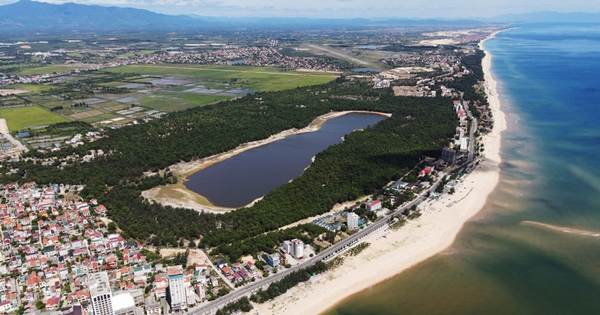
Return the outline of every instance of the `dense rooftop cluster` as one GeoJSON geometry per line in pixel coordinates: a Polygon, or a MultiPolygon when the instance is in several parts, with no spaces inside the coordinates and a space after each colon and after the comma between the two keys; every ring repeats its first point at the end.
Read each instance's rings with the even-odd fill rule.
{"type": "Polygon", "coordinates": [[[455,64],[460,63],[460,57],[452,54],[434,54],[412,55],[413,54],[399,57],[394,57],[380,60],[383,62],[393,67],[404,66],[412,66],[416,65],[426,67],[436,68],[440,67],[445,68],[451,68],[455,64]]]}
{"type": "Polygon", "coordinates": [[[153,61],[157,62],[193,64],[231,64],[232,60],[235,64],[240,64],[256,66],[263,66],[278,67],[294,69],[305,69],[319,71],[342,71],[338,66],[330,64],[327,59],[316,57],[294,57],[282,55],[276,48],[262,47],[246,47],[242,48],[227,48],[216,50],[208,50],[200,52],[189,53],[183,52],[171,52],[156,54],[152,55],[153,61]]]}
{"type": "MultiPolygon", "coordinates": [[[[133,301],[133,306],[115,302],[115,315],[121,306],[137,308],[143,312],[142,305],[149,315],[161,306],[157,301],[166,296],[169,282],[168,268],[159,263],[151,263],[146,257],[148,253],[139,242],[127,241],[117,233],[116,228],[105,216],[107,209],[94,199],[86,201],[75,194],[84,187],[77,185],[52,185],[39,187],[32,181],[21,185],[14,183],[0,186],[0,223],[2,234],[0,258],[0,310],[7,312],[15,311],[22,307],[23,312],[32,313],[77,307],[91,314],[92,301],[94,293],[91,283],[99,273],[105,273],[113,300],[133,301]],[[63,198],[70,195],[74,197],[63,198]]],[[[192,307],[212,297],[223,294],[215,273],[210,266],[198,263],[187,269],[179,266],[183,280],[186,307],[192,307]]]]}

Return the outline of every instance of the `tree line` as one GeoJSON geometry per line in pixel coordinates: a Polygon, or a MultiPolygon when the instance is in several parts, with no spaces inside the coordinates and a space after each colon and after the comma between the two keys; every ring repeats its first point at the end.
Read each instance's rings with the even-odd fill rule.
{"type": "Polygon", "coordinates": [[[447,87],[454,88],[460,91],[464,92],[463,96],[465,100],[468,100],[473,102],[478,101],[487,104],[487,96],[484,94],[478,93],[475,86],[484,81],[484,75],[482,65],[482,60],[485,56],[485,52],[478,49],[474,54],[462,56],[461,63],[471,72],[470,74],[455,78],[454,81],[446,83],[447,87]]]}
{"type": "Polygon", "coordinates": [[[180,239],[200,239],[200,245],[214,247],[232,257],[255,250],[263,250],[280,238],[281,234],[271,235],[262,239],[256,237],[302,219],[329,211],[335,203],[348,201],[373,192],[415,166],[423,156],[439,156],[441,149],[453,135],[457,122],[448,98],[427,98],[395,97],[390,89],[372,89],[370,83],[358,83],[342,78],[327,84],[276,92],[264,92],[225,102],[168,114],[162,119],[139,125],[107,131],[108,138],[48,154],[32,151],[17,163],[4,163],[7,169],[17,170],[14,174],[3,174],[0,182],[25,180],[40,183],[61,183],[84,184],[83,198],[96,198],[108,208],[108,216],[117,223],[124,236],[161,245],[176,245],[180,239]],[[173,183],[178,180],[167,171],[153,176],[145,176],[143,172],[164,170],[174,163],[193,160],[228,151],[244,143],[263,139],[287,129],[305,127],[318,116],[332,111],[365,110],[393,113],[392,117],[361,131],[347,135],[344,142],[330,147],[317,155],[315,161],[300,177],[270,192],[252,207],[244,208],[225,214],[199,213],[193,210],[165,206],[143,199],[141,191],[160,185],[173,183]],[[88,163],[81,163],[76,157],[65,166],[58,163],[43,166],[35,158],[84,156],[91,150],[102,149],[106,154],[88,163]],[[251,239],[263,242],[252,244],[251,239]]]}

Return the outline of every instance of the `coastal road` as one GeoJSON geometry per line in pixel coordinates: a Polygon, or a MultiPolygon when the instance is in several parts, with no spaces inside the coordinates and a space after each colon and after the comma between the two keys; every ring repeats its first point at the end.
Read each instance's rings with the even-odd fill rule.
{"type": "Polygon", "coordinates": [[[12,136],[9,131],[7,124],[6,119],[2,118],[1,120],[0,118],[0,132],[8,141],[12,143],[15,148],[20,151],[26,153],[30,150],[28,148],[24,146],[21,142],[12,137],[12,136]]]}
{"type": "Polygon", "coordinates": [[[343,240],[329,247],[314,257],[303,263],[281,272],[271,275],[265,279],[248,284],[222,297],[210,302],[189,310],[187,314],[194,315],[215,314],[217,310],[234,301],[245,296],[249,296],[254,292],[260,289],[267,289],[270,284],[279,280],[293,272],[314,265],[316,262],[331,258],[345,251],[350,246],[359,243],[363,238],[376,231],[387,226],[392,217],[400,213],[406,209],[418,204],[424,200],[427,193],[435,190],[438,186],[440,181],[444,176],[440,176],[438,180],[429,189],[407,204],[398,208],[392,213],[383,217],[382,219],[363,229],[343,240]]]}
{"type": "Polygon", "coordinates": [[[474,158],[474,135],[476,131],[477,127],[477,119],[475,118],[469,113],[469,115],[472,119],[471,129],[470,131],[469,140],[468,159],[467,163],[469,163],[473,162],[474,158]]]}
{"type": "MultiPolygon", "coordinates": [[[[245,296],[249,296],[254,292],[260,289],[267,289],[270,284],[280,280],[291,273],[304,268],[314,265],[316,262],[330,259],[344,252],[347,248],[360,242],[363,238],[376,231],[388,225],[393,216],[398,215],[406,209],[416,205],[425,200],[427,194],[434,191],[439,185],[441,181],[445,176],[441,175],[427,190],[421,193],[418,197],[406,204],[394,210],[394,212],[385,216],[380,220],[326,249],[314,257],[303,263],[286,270],[270,276],[262,280],[251,283],[213,301],[189,310],[187,314],[194,315],[215,314],[217,310],[234,301],[245,296]]],[[[472,163],[473,159],[474,136],[477,126],[477,121],[471,114],[466,105],[468,115],[472,120],[472,124],[470,132],[469,151],[469,156],[468,160],[464,165],[468,165],[472,163]]]]}
{"type": "Polygon", "coordinates": [[[469,108],[468,102],[464,100],[463,96],[464,94],[462,91],[460,94],[462,103],[465,110],[468,116],[471,120],[471,127],[469,136],[469,140],[468,157],[467,163],[469,163],[473,162],[474,158],[474,135],[477,129],[478,123],[477,124],[477,119],[473,116],[469,108]]]}

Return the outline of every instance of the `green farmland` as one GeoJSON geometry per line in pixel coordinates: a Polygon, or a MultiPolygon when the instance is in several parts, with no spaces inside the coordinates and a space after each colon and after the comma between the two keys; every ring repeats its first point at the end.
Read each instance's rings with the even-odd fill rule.
{"type": "Polygon", "coordinates": [[[206,95],[190,93],[184,93],[173,96],[169,95],[155,95],[151,97],[140,99],[140,103],[144,106],[153,109],[166,112],[170,112],[183,110],[194,107],[201,106],[232,98],[233,97],[218,95],[206,95]]]}
{"type": "Polygon", "coordinates": [[[310,72],[282,71],[278,68],[264,67],[238,66],[201,65],[160,64],[162,65],[135,65],[112,68],[107,70],[111,72],[122,73],[132,73],[152,75],[171,76],[180,76],[194,79],[203,82],[231,83],[235,87],[239,87],[261,91],[274,91],[292,88],[299,86],[313,85],[326,83],[335,79],[338,75],[330,73],[310,72]]]}
{"type": "Polygon", "coordinates": [[[29,75],[48,74],[56,72],[68,71],[73,70],[80,68],[80,67],[75,66],[63,65],[52,65],[50,66],[46,66],[29,68],[21,70],[19,73],[23,75],[29,75]]]}
{"type": "Polygon", "coordinates": [[[10,88],[20,90],[27,90],[36,93],[49,90],[53,87],[51,86],[35,84],[15,84],[10,86],[10,88]]]}
{"type": "Polygon", "coordinates": [[[23,129],[25,127],[43,125],[69,121],[65,118],[59,115],[50,112],[36,106],[29,106],[25,107],[20,107],[0,109],[0,118],[6,119],[8,126],[11,131],[15,131],[23,129]]]}
{"type": "MultiPolygon", "coordinates": [[[[267,67],[212,65],[158,64],[160,65],[135,65],[110,68],[99,72],[71,75],[63,83],[52,85],[19,84],[11,87],[32,91],[30,94],[25,94],[25,99],[34,106],[2,110],[0,115],[7,119],[10,130],[19,130],[25,127],[41,125],[64,121],[67,119],[78,120],[94,124],[117,118],[124,118],[121,123],[154,115],[150,110],[156,110],[163,113],[184,110],[242,96],[253,91],[277,91],[304,86],[322,84],[336,79],[338,74],[317,72],[283,71],[279,68],[267,67]],[[93,92],[85,95],[77,93],[79,81],[83,82],[87,80],[98,80],[93,92]],[[134,105],[144,109],[134,112],[127,112],[134,105]],[[57,94],[49,89],[66,89],[57,94]],[[83,108],[78,103],[87,103],[83,108]]],[[[48,73],[70,69],[63,66],[45,66],[26,69],[22,73],[48,73]]]]}

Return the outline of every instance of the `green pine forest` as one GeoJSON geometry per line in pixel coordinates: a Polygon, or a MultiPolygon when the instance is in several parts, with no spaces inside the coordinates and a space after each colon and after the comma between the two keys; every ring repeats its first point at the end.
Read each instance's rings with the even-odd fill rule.
{"type": "MultiPolygon", "coordinates": [[[[108,208],[108,216],[117,223],[124,237],[163,246],[177,246],[180,239],[199,240],[199,246],[217,247],[221,245],[234,243],[244,248],[221,247],[226,254],[233,258],[267,248],[287,235],[277,232],[265,234],[302,219],[329,211],[335,203],[353,200],[361,196],[370,194],[409,171],[425,156],[437,157],[454,134],[457,121],[452,109],[452,100],[448,98],[429,98],[395,97],[390,89],[373,89],[370,82],[361,83],[343,77],[327,84],[275,92],[262,92],[236,99],[173,113],[147,123],[108,131],[107,138],[81,146],[47,154],[31,151],[20,162],[4,163],[5,167],[17,169],[17,173],[1,175],[0,182],[21,181],[34,181],[39,184],[58,183],[84,184],[83,198],[94,197],[108,208]],[[263,139],[287,129],[305,127],[318,116],[334,111],[362,110],[392,113],[392,117],[365,129],[346,136],[343,143],[332,146],[318,154],[314,163],[298,178],[272,191],[250,208],[244,208],[224,214],[200,213],[190,209],[174,208],[151,202],[140,196],[142,191],[156,186],[172,183],[177,180],[168,170],[169,166],[181,161],[188,161],[228,151],[244,143],[263,139]],[[57,162],[47,166],[28,158],[68,157],[73,157],[67,165],[57,162]],[[90,151],[100,149],[107,153],[88,163],[80,163],[80,159],[90,151]],[[243,240],[255,239],[259,234],[262,244],[243,240]],[[146,176],[149,171],[156,175],[146,176]]],[[[305,225],[289,230],[290,235],[311,235],[320,231],[305,225]]],[[[476,55],[480,62],[483,55],[476,55]]]]}

